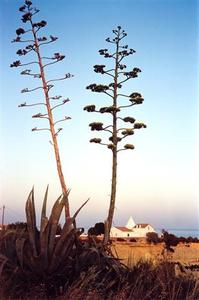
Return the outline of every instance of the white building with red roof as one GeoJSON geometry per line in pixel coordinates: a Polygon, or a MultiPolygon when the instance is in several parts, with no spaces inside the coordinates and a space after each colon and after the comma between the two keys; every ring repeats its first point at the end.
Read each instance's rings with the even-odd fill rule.
{"type": "Polygon", "coordinates": [[[151,232],[155,232],[154,228],[149,224],[145,223],[140,223],[136,224],[133,219],[131,216],[125,226],[113,226],[111,229],[111,237],[118,238],[135,238],[146,237],[147,233],[151,232]]]}

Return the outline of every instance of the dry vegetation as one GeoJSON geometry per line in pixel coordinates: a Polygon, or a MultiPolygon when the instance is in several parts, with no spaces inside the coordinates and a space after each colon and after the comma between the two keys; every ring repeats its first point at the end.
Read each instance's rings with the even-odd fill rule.
{"type": "MultiPolygon", "coordinates": [[[[199,298],[199,282],[194,273],[186,270],[182,265],[164,260],[158,262],[153,260],[138,260],[142,255],[148,251],[155,256],[162,249],[162,245],[157,245],[153,246],[144,244],[137,245],[133,244],[133,246],[126,243],[113,243],[112,247],[105,247],[102,242],[91,237],[86,241],[79,240],[78,229],[73,228],[66,234],[64,227],[61,231],[61,236],[54,240],[54,253],[64,236],[65,240],[61,251],[54,261],[53,257],[47,256],[42,258],[40,254],[34,257],[30,239],[32,236],[33,228],[28,226],[24,229],[8,229],[1,233],[0,238],[0,299],[46,299],[73,300],[84,299],[101,300],[105,299],[122,300],[128,299],[137,300],[165,300],[169,299],[182,300],[195,300],[199,298]],[[51,265],[57,263],[58,259],[61,263],[51,272],[49,268],[51,265]],[[126,258],[126,266],[121,260],[116,258],[116,251],[120,258],[126,258]],[[132,255],[138,259],[132,265],[132,255]],[[43,259],[48,261],[45,269],[43,259]],[[58,258],[62,255],[61,262],[58,258]]],[[[43,251],[49,253],[49,244],[41,246],[38,242],[38,237],[41,236],[41,232],[37,231],[37,236],[35,240],[43,251]]],[[[50,216],[47,228],[54,223],[56,214],[54,209],[50,216]]],[[[194,244],[187,248],[187,251],[191,250],[191,253],[198,248],[198,244],[194,244]]],[[[50,240],[54,237],[50,229],[48,232],[50,240]]],[[[176,249],[180,250],[183,246],[179,245],[176,249]]],[[[28,219],[29,226],[33,222],[28,219]]],[[[56,206],[63,205],[57,202],[56,206]]],[[[27,214],[32,210],[28,208],[27,214]]],[[[33,199],[28,199],[29,203],[33,199]]]]}
{"type": "Polygon", "coordinates": [[[194,300],[198,299],[199,295],[199,287],[198,283],[191,275],[187,276],[182,274],[177,276],[176,273],[174,264],[166,262],[156,265],[150,262],[143,262],[141,261],[130,269],[123,269],[122,264],[119,269],[111,272],[108,270],[102,270],[92,269],[86,274],[85,274],[70,287],[68,291],[62,299],[64,300],[69,299],[92,299],[101,300],[105,299],[122,300],[128,299],[137,300],[144,300],[159,299],[164,300],[172,299],[181,300],[185,299],[194,300]]]}
{"type": "Polygon", "coordinates": [[[114,255],[118,256],[122,261],[125,265],[131,266],[135,264],[142,259],[143,260],[161,261],[166,258],[170,261],[174,262],[178,262],[184,265],[199,264],[199,243],[193,243],[187,244],[181,243],[176,246],[173,253],[164,251],[165,249],[164,243],[160,243],[155,245],[153,244],[151,245],[147,243],[141,243],[119,242],[114,242],[112,245],[112,250],[114,255]]]}

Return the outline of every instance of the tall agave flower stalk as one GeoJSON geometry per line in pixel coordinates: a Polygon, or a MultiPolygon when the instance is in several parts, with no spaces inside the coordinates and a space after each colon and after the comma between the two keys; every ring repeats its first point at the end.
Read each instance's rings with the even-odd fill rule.
{"type": "Polygon", "coordinates": [[[120,115],[122,110],[137,105],[142,104],[144,100],[141,94],[137,92],[133,92],[130,94],[125,94],[120,91],[124,83],[134,78],[136,78],[141,71],[139,68],[135,67],[128,71],[124,70],[128,67],[123,62],[124,59],[130,55],[134,55],[136,51],[130,48],[126,45],[122,44],[122,41],[128,34],[119,26],[113,31],[114,36],[112,39],[108,38],[105,40],[115,48],[110,53],[107,48],[99,50],[100,55],[113,60],[113,68],[107,69],[105,65],[94,65],[94,71],[107,76],[110,80],[110,84],[92,84],[86,87],[93,92],[100,93],[107,95],[111,101],[111,105],[97,109],[95,105],[89,105],[83,108],[88,112],[95,112],[103,114],[109,114],[111,119],[111,123],[106,125],[100,122],[94,122],[89,125],[92,131],[102,131],[109,134],[108,142],[103,142],[101,138],[92,138],[90,142],[99,144],[108,147],[112,152],[112,175],[111,192],[108,216],[105,225],[105,235],[104,240],[105,244],[108,242],[114,214],[116,197],[117,175],[117,166],[118,152],[125,150],[134,149],[134,145],[130,144],[124,144],[123,142],[127,137],[132,136],[137,129],[146,128],[146,124],[137,122],[133,117],[129,116],[124,117],[120,115]],[[129,101],[125,104],[123,104],[125,100],[129,101]],[[129,123],[128,127],[124,126],[129,123]]]}
{"type": "Polygon", "coordinates": [[[23,14],[21,19],[24,24],[23,28],[21,27],[16,30],[17,37],[12,42],[21,44],[26,46],[16,52],[17,55],[21,57],[31,54],[35,54],[36,58],[35,60],[22,63],[20,60],[14,61],[9,67],[30,67],[33,69],[23,69],[21,75],[28,76],[36,80],[40,80],[41,85],[31,88],[25,88],[20,92],[24,93],[28,93],[39,90],[42,90],[44,97],[44,101],[40,101],[36,103],[23,103],[18,106],[21,107],[30,107],[35,106],[42,107],[45,111],[33,115],[32,118],[45,119],[48,121],[48,126],[40,128],[36,127],[32,128],[32,131],[49,131],[52,139],[50,142],[53,145],[58,175],[65,201],[65,214],[66,218],[70,218],[70,213],[68,195],[68,190],[63,173],[58,142],[57,138],[59,133],[63,128],[57,128],[57,124],[65,121],[71,119],[70,117],[66,116],[58,120],[54,120],[53,111],[59,107],[64,105],[70,101],[68,98],[64,99],[59,95],[53,95],[52,91],[55,82],[67,79],[74,76],[68,73],[59,78],[47,79],[46,68],[63,60],[65,56],[59,53],[55,53],[49,57],[42,54],[42,50],[43,46],[53,43],[57,40],[57,37],[51,35],[48,37],[40,35],[40,30],[48,24],[44,19],[38,22],[34,22],[34,17],[39,11],[38,9],[32,6],[32,2],[26,0],[19,10],[23,14]]]}

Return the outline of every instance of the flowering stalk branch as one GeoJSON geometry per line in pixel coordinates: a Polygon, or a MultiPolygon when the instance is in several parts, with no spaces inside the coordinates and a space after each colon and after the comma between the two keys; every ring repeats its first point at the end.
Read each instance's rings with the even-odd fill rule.
{"type": "Polygon", "coordinates": [[[51,40],[46,42],[39,43],[39,47],[43,45],[49,44],[55,41],[56,39],[57,41],[57,37],[55,40],[51,40]]]}
{"type": "Polygon", "coordinates": [[[34,42],[34,40],[21,40],[20,38],[18,39],[14,39],[11,41],[12,43],[17,42],[23,43],[34,42]]]}
{"type": "Polygon", "coordinates": [[[39,63],[35,61],[22,64],[21,65],[20,61],[17,61],[15,62],[9,66],[12,67],[16,67],[20,66],[18,67],[25,66],[33,64],[39,64],[39,63]],[[18,62],[20,63],[18,65],[14,65],[15,63],[19,63],[18,62]]]}
{"type": "Polygon", "coordinates": [[[129,96],[124,94],[118,93],[118,98],[120,96],[121,97],[125,97],[129,98],[129,96]]]}
{"type": "Polygon", "coordinates": [[[38,103],[30,104],[26,104],[26,102],[23,103],[17,106],[20,107],[30,107],[37,106],[40,105],[38,106],[42,105],[46,106],[46,103],[38,103]]]}
{"type": "Polygon", "coordinates": [[[43,68],[44,68],[50,65],[55,64],[59,62],[59,59],[58,61],[54,61],[50,63],[48,63],[44,65],[43,64],[43,68]]]}
{"type": "Polygon", "coordinates": [[[39,128],[35,127],[31,129],[33,130],[31,131],[50,131],[50,129],[48,128],[39,128]]]}
{"type": "Polygon", "coordinates": [[[39,86],[41,87],[38,87],[31,89],[26,88],[21,90],[21,93],[25,93],[32,92],[39,89],[43,89],[43,86],[39,86]]]}
{"type": "Polygon", "coordinates": [[[112,98],[115,98],[113,96],[105,91],[103,91],[105,94],[112,98]]]}
{"type": "Polygon", "coordinates": [[[119,109],[123,108],[127,108],[132,106],[136,104],[134,103],[132,103],[132,104],[120,106],[118,107],[119,109]]]}
{"type": "Polygon", "coordinates": [[[67,120],[70,120],[72,118],[65,116],[65,118],[57,121],[53,123],[55,124],[54,125],[58,123],[63,122],[67,120]]]}
{"type": "Polygon", "coordinates": [[[41,75],[38,73],[30,73],[31,70],[25,70],[20,73],[22,75],[27,75],[31,76],[35,78],[41,78],[41,75]]]}
{"type": "Polygon", "coordinates": [[[65,76],[60,78],[49,80],[48,79],[47,83],[52,82],[64,80],[69,78],[73,77],[73,75],[69,73],[67,74],[65,74],[65,76]]]}
{"type": "Polygon", "coordinates": [[[71,100],[67,99],[64,99],[66,100],[63,100],[63,102],[59,104],[54,106],[54,107],[51,108],[51,111],[57,108],[58,107],[62,106],[71,100]]]}

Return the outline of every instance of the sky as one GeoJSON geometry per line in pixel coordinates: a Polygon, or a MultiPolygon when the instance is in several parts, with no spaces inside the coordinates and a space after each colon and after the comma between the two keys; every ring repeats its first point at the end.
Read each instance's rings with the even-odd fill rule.
{"type": "MultiPolygon", "coordinates": [[[[104,83],[106,79],[101,75],[93,72],[93,65],[107,63],[97,50],[109,47],[105,39],[111,35],[113,29],[120,25],[128,34],[124,42],[137,51],[125,61],[128,68],[139,67],[142,71],[139,77],[128,82],[123,88],[123,93],[140,92],[145,99],[144,103],[126,111],[126,115],[132,115],[136,120],[146,123],[148,128],[138,131],[128,142],[134,144],[136,150],[119,152],[118,164],[117,197],[114,221],[114,225],[125,225],[130,215],[138,222],[149,223],[156,228],[182,228],[195,229],[199,228],[198,159],[198,17],[198,1],[191,0],[73,0],[63,1],[34,0],[32,4],[41,10],[35,20],[46,20],[48,25],[43,32],[48,35],[52,34],[59,38],[54,45],[43,47],[44,54],[49,56],[57,51],[66,55],[66,60],[48,68],[47,78],[55,78],[69,72],[75,74],[73,78],[57,83],[54,93],[71,99],[69,103],[58,111],[55,116],[58,119],[65,115],[73,118],[63,125],[64,129],[58,137],[66,182],[70,190],[70,206],[73,214],[87,198],[91,198],[79,215],[77,221],[78,225],[87,228],[97,222],[105,220],[109,202],[111,178],[111,151],[100,146],[88,143],[90,138],[98,136],[89,130],[88,124],[94,121],[102,121],[102,116],[83,112],[83,107],[88,104],[107,105],[109,100],[103,95],[89,92],[85,87],[92,83],[104,83]]],[[[37,107],[18,109],[19,103],[42,100],[42,93],[20,94],[23,88],[34,87],[35,81],[20,75],[21,68],[9,68],[10,63],[18,59],[16,52],[21,45],[11,43],[16,29],[23,26],[18,9],[24,2],[16,0],[1,0],[0,5],[1,30],[0,35],[1,55],[0,82],[1,100],[0,104],[1,164],[1,186],[0,207],[5,206],[5,222],[23,221],[25,217],[24,211],[25,202],[33,184],[35,189],[35,199],[38,216],[47,184],[50,185],[49,210],[62,191],[57,176],[52,146],[49,142],[50,138],[47,132],[31,132],[31,128],[43,125],[42,120],[31,119],[32,115],[39,112],[37,107]]],[[[28,60],[27,55],[23,61],[28,60]]]]}

